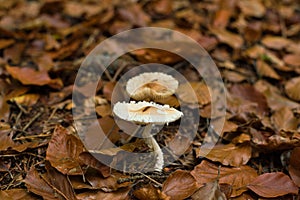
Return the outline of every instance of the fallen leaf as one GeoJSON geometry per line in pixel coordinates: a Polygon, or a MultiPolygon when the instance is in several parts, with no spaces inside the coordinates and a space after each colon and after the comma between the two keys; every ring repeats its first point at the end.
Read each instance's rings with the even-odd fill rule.
{"type": "Polygon", "coordinates": [[[257,44],[247,49],[243,52],[245,56],[249,57],[250,58],[256,59],[261,57],[264,53],[265,55],[266,49],[262,46],[257,44]]]}
{"type": "Polygon", "coordinates": [[[296,77],[291,79],[285,84],[285,91],[287,95],[287,96],[296,101],[300,101],[300,77],[296,77]]]}
{"type": "Polygon", "coordinates": [[[75,193],[66,175],[64,175],[59,172],[54,168],[47,162],[46,163],[46,167],[47,173],[41,175],[42,179],[47,182],[48,186],[49,185],[55,190],[55,194],[57,195],[56,193],[60,193],[65,199],[76,200],[75,193]]]}
{"type": "Polygon", "coordinates": [[[268,113],[269,110],[267,102],[265,96],[261,93],[256,90],[252,85],[248,84],[234,84],[230,89],[230,93],[234,96],[244,100],[248,100],[249,101],[257,104],[257,108],[256,110],[260,115],[264,115],[268,113]]]}
{"type": "Polygon", "coordinates": [[[117,11],[121,18],[122,19],[126,21],[129,21],[132,25],[139,26],[145,26],[150,22],[150,18],[146,12],[144,12],[144,11],[140,5],[141,4],[135,4],[131,3],[133,4],[128,4],[125,6],[117,9],[117,11]]]}
{"type": "Polygon", "coordinates": [[[238,83],[246,80],[247,78],[247,77],[239,73],[232,71],[226,70],[222,72],[224,78],[229,81],[231,82],[238,83]]]}
{"type": "Polygon", "coordinates": [[[271,198],[281,196],[288,194],[298,194],[298,188],[292,181],[288,176],[281,172],[275,172],[273,173],[265,173],[255,178],[247,187],[248,188],[260,196],[268,198],[271,198]]]}
{"type": "Polygon", "coordinates": [[[188,82],[190,83],[181,84],[177,90],[176,94],[177,93],[180,100],[187,103],[198,103],[202,106],[210,103],[211,101],[211,97],[209,92],[208,87],[204,82],[188,82]]]}
{"type": "Polygon", "coordinates": [[[25,43],[15,43],[14,45],[5,49],[4,50],[4,56],[3,56],[5,61],[15,65],[19,65],[21,61],[22,54],[24,53],[25,45],[25,43]]]}
{"type": "Polygon", "coordinates": [[[20,105],[25,106],[31,107],[29,106],[34,106],[37,102],[39,100],[40,96],[39,94],[25,94],[11,99],[9,100],[17,103],[20,105]]]}
{"type": "Polygon", "coordinates": [[[150,11],[149,12],[154,14],[152,15],[157,15],[161,17],[162,16],[167,16],[171,14],[173,10],[173,5],[171,0],[160,0],[156,1],[152,1],[148,7],[150,11]]]}
{"type": "Polygon", "coordinates": [[[59,79],[51,79],[46,71],[37,71],[31,68],[25,67],[14,67],[6,66],[6,69],[11,76],[16,79],[20,81],[22,84],[27,85],[39,85],[37,86],[49,85],[49,86],[57,89],[62,88],[63,84],[61,80],[59,79]]]}
{"type": "Polygon", "coordinates": [[[168,97],[160,99],[156,99],[155,102],[161,104],[167,104],[171,107],[179,107],[180,105],[180,103],[178,99],[176,99],[178,98],[177,97],[173,96],[174,95],[168,97]]]}
{"type": "Polygon", "coordinates": [[[83,172],[78,159],[79,155],[84,151],[84,147],[80,139],[79,139],[75,136],[69,133],[68,134],[68,130],[61,126],[57,126],[55,129],[51,139],[48,146],[46,154],[46,159],[50,161],[51,165],[57,169],[59,171],[64,174],[81,175],[83,172]]]}
{"type": "Polygon", "coordinates": [[[86,165],[96,170],[101,173],[103,177],[107,177],[110,176],[111,172],[109,171],[111,171],[110,167],[109,167],[102,163],[92,155],[88,152],[82,152],[79,156],[79,161],[85,165],[86,165]]]}
{"type": "Polygon", "coordinates": [[[223,43],[227,44],[234,49],[238,49],[241,48],[244,42],[241,36],[237,34],[230,32],[224,29],[219,29],[213,28],[215,29],[210,29],[211,32],[216,35],[219,40],[223,43]]]}
{"type": "MultiPolygon", "coordinates": [[[[146,63],[156,63],[169,64],[173,64],[183,60],[183,58],[174,53],[167,51],[159,49],[153,49],[149,48],[145,49],[141,49],[130,52],[141,62],[146,63]]],[[[163,46],[167,45],[170,45],[169,42],[164,42],[167,44],[159,44],[163,46]]]]}
{"type": "Polygon", "coordinates": [[[191,176],[189,172],[181,170],[177,170],[171,174],[163,184],[162,188],[162,192],[171,198],[169,199],[171,200],[182,200],[191,196],[198,188],[195,178],[191,176]]]}
{"type": "Polygon", "coordinates": [[[262,44],[269,48],[277,50],[281,50],[283,49],[292,43],[292,41],[283,37],[273,36],[265,36],[262,40],[262,44]]]}
{"type": "Polygon", "coordinates": [[[290,109],[286,107],[282,107],[282,108],[275,111],[271,118],[272,121],[277,131],[283,130],[288,131],[296,131],[298,127],[298,123],[300,122],[293,114],[293,113],[290,109]]]}
{"type": "Polygon", "coordinates": [[[204,157],[210,160],[219,162],[223,164],[223,165],[227,165],[237,167],[244,165],[250,160],[252,151],[250,143],[246,143],[237,145],[233,144],[229,143],[231,144],[221,145],[216,145],[212,148],[206,147],[205,145],[200,148],[201,149],[196,149],[196,156],[199,157],[204,157]]]}
{"type": "Polygon", "coordinates": [[[169,200],[170,198],[165,195],[158,189],[154,187],[152,187],[154,186],[150,184],[145,187],[144,187],[134,190],[133,195],[140,200],[169,200]]]}
{"type": "Polygon", "coordinates": [[[120,140],[119,128],[114,120],[110,116],[106,116],[106,117],[101,118],[89,125],[84,133],[85,135],[82,136],[85,147],[89,150],[97,151],[100,150],[107,149],[115,147],[114,143],[115,143],[120,140]],[[100,130],[99,128],[100,125],[100,130]]]}
{"type": "Polygon", "coordinates": [[[1,190],[0,193],[0,199],[5,200],[37,200],[38,198],[34,196],[26,190],[24,189],[12,189],[8,190],[1,190]]]}
{"type": "Polygon", "coordinates": [[[258,75],[271,78],[278,80],[280,79],[280,77],[277,73],[270,65],[265,62],[261,60],[257,60],[256,66],[256,70],[258,74],[258,75]]]}
{"type": "Polygon", "coordinates": [[[104,104],[102,105],[96,106],[95,111],[96,109],[96,113],[102,117],[108,116],[111,115],[111,106],[108,104],[104,104]]]}
{"type": "Polygon", "coordinates": [[[8,47],[14,43],[15,41],[12,39],[0,39],[0,50],[3,49],[7,48],[8,47]]]}
{"type": "Polygon", "coordinates": [[[247,185],[253,181],[257,176],[257,172],[252,168],[248,166],[242,166],[237,168],[235,167],[229,167],[219,166],[205,160],[203,160],[200,164],[195,167],[194,170],[191,171],[191,175],[196,179],[199,185],[203,185],[207,183],[212,182],[216,180],[219,180],[219,184],[228,184],[232,186],[232,192],[231,197],[235,197],[240,195],[247,190],[247,185]]]}
{"type": "Polygon", "coordinates": [[[123,188],[125,189],[121,189],[115,192],[109,192],[111,193],[104,192],[100,190],[96,191],[90,191],[81,193],[77,195],[76,194],[77,200],[90,200],[94,199],[109,200],[129,200],[129,198],[128,194],[130,190],[130,188],[123,188]]]}
{"type": "Polygon", "coordinates": [[[106,99],[110,101],[112,100],[112,97],[114,89],[116,85],[116,82],[109,82],[105,84],[103,88],[103,94],[106,99]]]}
{"type": "Polygon", "coordinates": [[[5,151],[11,149],[16,150],[14,151],[22,152],[27,149],[30,148],[34,148],[38,147],[39,143],[34,141],[32,142],[18,143],[14,142],[12,138],[13,138],[13,133],[10,128],[11,127],[4,127],[4,130],[0,130],[0,151],[5,151]]]}
{"type": "Polygon", "coordinates": [[[283,96],[278,88],[272,85],[266,81],[264,80],[260,80],[256,82],[254,86],[259,92],[263,93],[267,100],[269,107],[274,111],[282,108],[283,107],[287,107],[291,109],[297,108],[300,107],[300,104],[297,103],[283,96]]]}
{"type": "Polygon", "coordinates": [[[221,1],[219,7],[219,8],[215,15],[213,23],[213,26],[217,28],[225,28],[228,24],[233,14],[236,4],[236,0],[230,0],[232,1],[227,1],[225,2],[221,1]]]}
{"type": "Polygon", "coordinates": [[[225,195],[220,189],[219,185],[217,181],[213,181],[208,183],[204,185],[206,186],[201,187],[198,191],[194,193],[191,197],[194,200],[227,200],[226,196],[225,195]]]}
{"type": "Polygon", "coordinates": [[[63,195],[55,191],[55,188],[53,188],[45,181],[34,167],[32,167],[29,172],[28,171],[24,180],[26,186],[29,191],[41,196],[46,200],[52,200],[56,198],[63,199],[64,199],[63,195]]]}
{"type": "Polygon", "coordinates": [[[188,150],[190,146],[192,141],[187,137],[183,135],[179,134],[176,134],[174,138],[172,140],[167,142],[167,145],[171,151],[172,152],[176,155],[179,156],[183,155],[188,150]]]}
{"type": "Polygon", "coordinates": [[[300,67],[300,54],[286,54],[283,58],[284,62],[289,65],[297,67],[300,67]]]}
{"type": "Polygon", "coordinates": [[[96,173],[95,173],[91,171],[88,171],[85,175],[87,182],[91,185],[93,189],[100,189],[104,191],[105,192],[110,192],[117,191],[118,189],[126,187],[131,185],[132,183],[130,182],[118,183],[118,179],[119,180],[122,178],[128,178],[128,176],[118,173],[113,173],[108,177],[104,178],[98,175],[100,174],[96,173]]]}
{"type": "Polygon", "coordinates": [[[265,6],[264,6],[260,0],[246,1],[248,0],[241,0],[237,2],[240,8],[243,15],[257,17],[261,17],[265,14],[266,10],[265,6]]]}
{"type": "Polygon", "coordinates": [[[297,147],[293,149],[291,153],[290,158],[288,169],[290,175],[295,184],[299,187],[300,187],[300,158],[299,160],[300,154],[300,147],[297,147]]]}

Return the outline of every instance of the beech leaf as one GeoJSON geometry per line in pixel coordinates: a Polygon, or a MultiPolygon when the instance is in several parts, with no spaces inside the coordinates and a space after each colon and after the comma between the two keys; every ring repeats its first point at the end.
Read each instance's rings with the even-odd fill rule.
{"type": "Polygon", "coordinates": [[[265,173],[259,176],[252,181],[247,187],[254,192],[259,195],[263,197],[269,198],[281,196],[288,194],[298,194],[298,188],[288,176],[281,172],[275,172],[273,173],[265,173]]]}

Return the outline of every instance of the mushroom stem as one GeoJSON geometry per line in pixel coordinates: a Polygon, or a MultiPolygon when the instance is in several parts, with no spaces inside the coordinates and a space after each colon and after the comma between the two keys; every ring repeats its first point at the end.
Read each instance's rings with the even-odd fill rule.
{"type": "Polygon", "coordinates": [[[155,171],[162,171],[162,170],[164,163],[163,153],[160,147],[157,142],[151,134],[152,124],[147,124],[149,125],[146,125],[142,134],[145,139],[146,143],[153,148],[153,150],[157,157],[157,160],[155,164],[155,171]]]}

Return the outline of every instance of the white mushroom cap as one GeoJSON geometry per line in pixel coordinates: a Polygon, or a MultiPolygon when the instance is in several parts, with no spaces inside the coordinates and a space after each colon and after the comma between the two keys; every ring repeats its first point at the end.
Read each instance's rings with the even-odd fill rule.
{"type": "Polygon", "coordinates": [[[184,114],[174,108],[172,108],[168,105],[160,105],[153,102],[144,102],[146,101],[138,102],[132,101],[129,103],[123,102],[119,102],[114,105],[113,112],[115,115],[124,120],[134,122],[138,124],[164,124],[169,123],[175,121],[180,118],[184,114]]]}
{"type": "Polygon", "coordinates": [[[151,100],[160,99],[170,96],[175,93],[175,92],[178,87],[178,81],[170,75],[158,72],[146,72],[148,73],[143,73],[128,80],[126,87],[126,90],[130,96],[131,97],[136,100],[140,100],[151,99],[151,100]]]}

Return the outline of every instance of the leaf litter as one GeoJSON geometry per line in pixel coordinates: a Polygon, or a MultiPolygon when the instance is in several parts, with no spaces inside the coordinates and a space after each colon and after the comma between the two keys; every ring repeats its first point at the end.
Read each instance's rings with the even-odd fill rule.
{"type": "MultiPolygon", "coordinates": [[[[231,0],[225,3],[219,0],[209,1],[170,0],[140,1],[65,1],[61,0],[43,1],[2,1],[0,8],[0,86],[0,199],[7,199],[160,199],[164,200],[177,199],[259,199],[276,198],[297,199],[300,185],[299,153],[300,139],[300,95],[299,62],[300,54],[299,43],[300,21],[299,4],[295,1],[265,1],[231,0]],[[90,125],[91,135],[87,138],[97,138],[97,140],[87,140],[88,149],[92,149],[111,160],[111,166],[107,166],[95,159],[85,148],[78,136],[74,127],[71,110],[77,106],[70,103],[72,90],[77,71],[83,59],[100,42],[116,33],[133,28],[146,26],[158,26],[177,30],[191,37],[205,48],[212,57],[221,73],[227,90],[227,108],[225,125],[217,145],[212,147],[204,143],[213,139],[208,137],[209,128],[207,123],[211,119],[211,105],[210,92],[215,88],[208,88],[203,81],[196,76],[192,67],[175,54],[155,49],[141,49],[121,57],[108,68],[98,85],[95,104],[98,119],[110,141],[121,148],[116,149],[109,145],[97,146],[104,139],[98,137],[95,124],[90,125]],[[133,136],[126,134],[113,119],[111,111],[112,97],[117,80],[124,74],[139,64],[157,62],[172,66],[182,73],[191,82],[179,86],[178,94],[157,102],[179,108],[181,102],[188,104],[190,109],[199,108],[201,117],[196,136],[192,143],[186,130],[177,133],[178,123],[164,127],[156,137],[159,144],[169,147],[170,151],[166,156],[180,156],[180,158],[166,166],[161,173],[136,174],[122,173],[111,168],[117,161],[126,167],[141,167],[148,164],[134,161],[130,163],[124,161],[125,152],[148,152],[149,148],[145,143],[133,136]],[[194,89],[195,96],[185,93],[187,87],[194,89]]],[[[177,41],[167,41],[164,45],[180,44],[177,41]]],[[[134,126],[126,123],[127,128],[134,130],[134,126]]]]}

